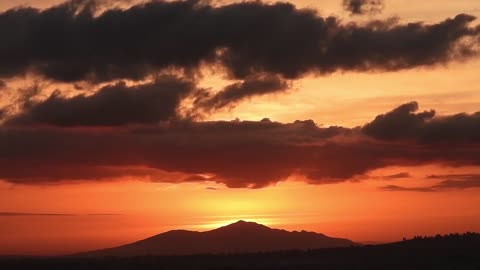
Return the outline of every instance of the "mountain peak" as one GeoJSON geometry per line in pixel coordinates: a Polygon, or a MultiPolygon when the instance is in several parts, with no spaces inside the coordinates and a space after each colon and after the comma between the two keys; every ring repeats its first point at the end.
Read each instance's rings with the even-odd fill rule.
{"type": "Polygon", "coordinates": [[[219,228],[215,230],[255,230],[262,229],[260,230],[270,229],[270,228],[264,225],[253,222],[243,220],[239,220],[239,221],[233,223],[219,228]]]}
{"type": "MultiPolygon", "coordinates": [[[[231,224],[241,224],[246,223],[248,222],[243,220],[239,220],[236,222],[231,224]]],[[[250,222],[253,223],[255,222],[250,222]]]]}
{"type": "Polygon", "coordinates": [[[232,223],[229,225],[226,226],[244,226],[253,225],[260,226],[264,226],[264,225],[254,222],[242,220],[238,220],[237,222],[232,223]]]}

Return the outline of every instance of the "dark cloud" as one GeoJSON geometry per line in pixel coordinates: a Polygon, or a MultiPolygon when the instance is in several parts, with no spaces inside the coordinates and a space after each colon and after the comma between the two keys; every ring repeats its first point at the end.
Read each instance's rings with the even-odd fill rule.
{"type": "Polygon", "coordinates": [[[406,172],[399,172],[401,173],[397,173],[388,175],[366,175],[362,178],[358,178],[358,180],[367,179],[386,180],[393,180],[402,179],[413,178],[413,177],[410,173],[406,172]]]}
{"type": "Polygon", "coordinates": [[[385,179],[401,179],[409,178],[413,177],[409,174],[411,173],[406,172],[402,172],[400,173],[384,176],[382,177],[385,179]]]}
{"type": "Polygon", "coordinates": [[[385,5],[384,0],[343,0],[343,5],[344,9],[351,13],[351,15],[377,14],[382,12],[385,7],[385,5]]]}
{"type": "MultiPolygon", "coordinates": [[[[284,179],[300,168],[310,171],[319,171],[311,164],[302,164],[302,160],[321,157],[309,157],[308,153],[316,148],[298,145],[302,143],[309,144],[313,142],[347,132],[348,130],[340,128],[319,128],[309,121],[283,124],[265,120],[261,122],[239,122],[173,123],[158,127],[149,127],[130,129],[99,130],[94,129],[24,128],[4,128],[0,134],[0,178],[16,183],[45,183],[66,180],[99,180],[124,176],[147,177],[152,181],[172,181],[158,178],[159,170],[171,172],[181,172],[188,175],[211,174],[215,176],[207,180],[224,183],[231,187],[261,187],[284,179]],[[21,170],[27,166],[30,170],[21,170]]],[[[338,172],[325,166],[330,177],[343,176],[345,172],[338,172]]],[[[185,181],[192,181],[191,177],[184,177],[185,181]]],[[[177,176],[175,181],[184,181],[177,176]]],[[[204,177],[197,181],[205,181],[204,177]]],[[[360,169],[351,169],[352,172],[360,169]]]]}
{"type": "MultiPolygon", "coordinates": [[[[108,2],[93,0],[73,0],[45,10],[22,7],[0,13],[0,78],[20,76],[31,72],[52,80],[74,83],[76,90],[83,91],[84,85],[127,79],[138,80],[158,78],[151,82],[130,86],[125,82],[113,83],[88,96],[84,94],[68,98],[56,92],[45,100],[38,101],[39,86],[23,90],[15,104],[23,110],[14,116],[15,110],[0,109],[0,120],[7,119],[0,127],[0,178],[12,183],[39,184],[63,181],[104,181],[127,176],[158,182],[197,182],[214,181],[232,187],[259,188],[282,181],[293,175],[300,175],[313,184],[337,183],[365,175],[373,170],[390,166],[412,166],[426,164],[439,164],[449,166],[480,166],[480,113],[436,116],[434,110],[419,112],[417,102],[408,103],[377,117],[371,122],[360,128],[319,127],[311,120],[281,123],[266,119],[259,121],[233,121],[195,122],[179,118],[178,112],[181,102],[187,98],[194,98],[193,111],[209,112],[231,106],[250,97],[286,91],[290,81],[312,73],[320,75],[338,71],[389,71],[440,64],[477,55],[480,27],[469,26],[476,18],[462,14],[435,24],[413,23],[403,24],[389,20],[371,22],[364,24],[344,23],[336,17],[320,17],[314,10],[298,9],[290,3],[269,4],[258,1],[249,1],[220,6],[215,6],[201,0],[173,1],[152,1],[125,9],[112,8],[108,2]],[[214,65],[225,71],[230,79],[240,80],[216,93],[198,88],[190,75],[197,73],[203,65],[214,65]],[[160,76],[163,72],[178,73],[188,78],[160,76]]],[[[429,187],[410,188],[390,185],[382,189],[393,191],[435,191],[478,187],[478,177],[443,177],[440,182],[429,187]]],[[[410,177],[408,172],[386,176],[390,179],[410,177]]],[[[348,1],[362,3],[360,11],[376,1],[348,1]]]]}
{"type": "Polygon", "coordinates": [[[462,180],[449,180],[443,181],[438,184],[433,187],[438,190],[453,189],[465,189],[476,188],[480,188],[480,177],[476,176],[478,177],[470,179],[462,180]]]}
{"type": "Polygon", "coordinates": [[[381,187],[380,189],[384,191],[406,191],[423,192],[434,192],[435,190],[430,187],[405,187],[394,185],[389,185],[387,186],[381,187]]]}
{"type": "Polygon", "coordinates": [[[411,102],[402,105],[387,113],[377,116],[375,120],[363,127],[364,132],[368,135],[378,139],[393,140],[397,139],[414,137],[418,134],[418,130],[426,123],[426,120],[431,120],[435,115],[435,111],[426,111],[419,113],[415,113],[418,109],[418,102],[411,102]]]}
{"type": "Polygon", "coordinates": [[[0,108],[0,121],[1,121],[6,117],[7,113],[7,109],[3,108],[0,108]]]}
{"type": "Polygon", "coordinates": [[[129,124],[142,124],[155,123],[176,117],[179,104],[184,97],[195,89],[194,83],[176,78],[163,76],[151,83],[129,86],[123,82],[104,87],[90,96],[80,95],[70,98],[62,97],[56,92],[42,102],[28,102],[22,113],[6,121],[6,125],[36,125],[41,124],[46,125],[65,126],[113,126],[129,124]]]}
{"type": "Polygon", "coordinates": [[[442,179],[443,181],[434,186],[437,189],[461,189],[476,188],[480,188],[480,174],[449,174],[445,175],[431,175],[427,178],[434,179],[442,179]]]}
{"type": "Polygon", "coordinates": [[[21,7],[0,13],[0,35],[2,39],[0,46],[0,77],[6,78],[32,72],[54,80],[70,82],[86,80],[92,82],[126,79],[140,80],[149,75],[175,68],[188,73],[197,72],[202,64],[220,64],[233,79],[245,79],[259,73],[276,75],[289,79],[299,78],[309,73],[324,74],[339,70],[350,71],[391,71],[422,66],[429,66],[476,55],[479,32],[479,27],[469,27],[470,23],[475,20],[473,16],[462,14],[435,24],[414,23],[402,24],[385,21],[377,21],[363,25],[352,23],[343,23],[337,17],[320,17],[314,10],[300,9],[289,3],[266,4],[255,0],[219,6],[215,6],[199,0],[175,1],[152,1],[125,9],[107,8],[97,15],[98,1],[82,1],[69,2],[43,10],[21,7]]]}
{"type": "Polygon", "coordinates": [[[441,181],[433,185],[426,187],[407,187],[393,186],[393,185],[380,188],[383,190],[390,191],[410,191],[429,192],[433,192],[451,190],[461,190],[475,188],[480,188],[480,174],[461,174],[459,175],[434,175],[427,177],[433,179],[444,179],[441,181]]]}
{"type": "MultiPolygon", "coordinates": [[[[48,126],[4,126],[0,128],[0,178],[13,183],[36,184],[64,181],[100,181],[128,176],[155,182],[197,182],[214,181],[232,187],[260,188],[284,180],[293,175],[303,176],[309,183],[316,184],[336,183],[364,177],[371,171],[390,166],[413,166],[431,164],[450,166],[480,166],[479,142],[453,139],[449,144],[442,141],[423,142],[406,140],[402,136],[380,140],[366,135],[361,128],[350,129],[339,127],[320,127],[310,120],[291,123],[279,123],[265,119],[261,121],[221,121],[205,122],[173,121],[137,126],[102,128],[89,127],[71,128],[48,126]]],[[[447,189],[439,185],[428,189],[442,190],[447,189]]],[[[408,177],[405,172],[390,177],[408,177]]],[[[386,118],[390,121],[402,121],[402,118],[386,118]]],[[[451,182],[443,182],[443,186],[452,186],[451,182]]]]}
{"type": "Polygon", "coordinates": [[[431,179],[480,179],[480,174],[445,174],[441,175],[430,175],[426,178],[431,179]]]}
{"type": "Polygon", "coordinates": [[[219,92],[213,94],[208,92],[200,93],[195,102],[195,108],[198,110],[208,111],[217,110],[228,106],[232,106],[245,99],[258,95],[264,95],[284,91],[289,88],[289,84],[278,76],[254,76],[243,81],[229,85],[219,92]]]}
{"type": "Polygon", "coordinates": [[[424,143],[450,143],[454,142],[459,143],[480,143],[480,112],[469,114],[464,113],[448,116],[439,116],[435,117],[435,111],[431,110],[417,113],[418,105],[415,101],[410,103],[404,104],[388,113],[377,116],[374,121],[365,125],[362,129],[365,134],[374,138],[382,140],[403,140],[418,141],[424,143]]]}
{"type": "Polygon", "coordinates": [[[6,88],[7,85],[5,81],[1,80],[0,81],[0,91],[5,88],[6,88]]]}

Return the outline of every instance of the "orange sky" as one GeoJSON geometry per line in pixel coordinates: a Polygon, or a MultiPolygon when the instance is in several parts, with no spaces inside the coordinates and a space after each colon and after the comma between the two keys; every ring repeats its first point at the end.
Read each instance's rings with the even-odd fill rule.
{"type": "Polygon", "coordinates": [[[203,231],[228,224],[240,219],[249,220],[288,230],[311,230],[339,237],[345,237],[361,242],[378,241],[383,242],[400,240],[404,237],[442,233],[476,231],[480,230],[480,215],[478,190],[450,191],[426,193],[420,192],[380,192],[379,187],[393,181],[379,178],[394,173],[408,171],[416,177],[411,179],[395,180],[395,184],[404,184],[408,186],[429,185],[433,180],[424,178],[429,173],[479,172],[476,168],[446,169],[432,166],[409,168],[392,168],[373,172],[370,179],[354,182],[326,185],[307,185],[292,177],[289,181],[261,189],[229,189],[215,183],[195,184],[160,184],[131,180],[91,184],[81,183],[37,187],[6,184],[0,184],[0,202],[4,212],[39,213],[69,213],[75,216],[0,216],[0,253],[56,254],[73,252],[123,244],[169,230],[179,228],[203,231]]]}
{"type": "MultiPolygon", "coordinates": [[[[429,175],[480,173],[479,167],[444,167],[437,164],[411,167],[390,167],[373,171],[364,179],[352,179],[346,182],[326,185],[310,185],[300,176],[292,176],[286,181],[260,189],[233,189],[214,182],[173,184],[148,182],[144,179],[126,179],[97,182],[61,183],[40,186],[13,184],[0,180],[0,212],[21,213],[46,213],[69,214],[64,216],[32,215],[0,216],[0,254],[39,254],[43,255],[62,254],[123,244],[172,229],[208,230],[240,219],[249,220],[288,230],[310,230],[358,241],[393,241],[416,235],[473,231],[480,231],[480,189],[451,190],[437,192],[385,192],[379,188],[391,184],[410,187],[429,186],[436,180],[428,179],[429,175]],[[383,177],[407,171],[413,177],[406,179],[394,180],[383,177]]],[[[299,119],[312,119],[318,124],[356,127],[371,121],[376,115],[386,112],[405,102],[418,101],[421,110],[434,109],[442,116],[462,112],[472,113],[480,110],[480,58],[463,63],[453,63],[443,66],[387,73],[337,73],[322,77],[308,77],[294,82],[294,86],[287,93],[257,97],[242,103],[230,110],[219,111],[205,120],[229,120],[237,118],[256,121],[266,117],[279,122],[292,122],[299,119]]],[[[428,0],[423,1],[387,0],[387,8],[383,16],[398,16],[405,21],[417,20],[436,21],[464,12],[480,16],[480,0],[428,0]]],[[[337,0],[299,0],[291,2],[320,9],[322,14],[339,14],[350,19],[341,9],[337,0]]],[[[0,1],[0,10],[14,5],[31,3],[43,7],[60,1],[43,0],[39,1],[0,1]]],[[[217,88],[226,84],[222,76],[210,73],[201,82],[206,86],[217,88]]]]}

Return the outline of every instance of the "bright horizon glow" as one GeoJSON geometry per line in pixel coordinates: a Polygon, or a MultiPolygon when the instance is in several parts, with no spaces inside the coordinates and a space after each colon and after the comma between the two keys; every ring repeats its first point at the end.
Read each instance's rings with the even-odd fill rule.
{"type": "MultiPolygon", "coordinates": [[[[373,173],[370,180],[332,185],[309,185],[293,179],[273,186],[257,190],[239,189],[230,189],[212,183],[168,184],[155,184],[131,180],[118,182],[66,184],[44,187],[10,185],[0,182],[0,202],[7,202],[2,212],[37,213],[72,213],[80,216],[34,216],[0,217],[0,243],[0,254],[62,254],[116,246],[129,243],[171,230],[181,229],[199,231],[207,231],[242,220],[255,222],[273,228],[294,231],[306,230],[325,234],[329,236],[347,238],[357,242],[391,242],[418,235],[431,235],[455,232],[480,231],[480,209],[475,205],[480,205],[480,199],[476,190],[454,191],[437,193],[385,192],[378,191],[378,186],[384,185],[386,180],[376,179],[382,175],[389,175],[408,170],[416,179],[395,180],[397,184],[430,184],[432,179],[420,179],[433,170],[440,174],[456,172],[452,168],[426,167],[394,168],[373,173]],[[90,216],[89,213],[95,214],[108,213],[122,215],[108,216],[90,216]],[[45,238],[50,239],[49,247],[45,248],[45,238]],[[37,231],[31,231],[31,224],[36,224],[37,231]],[[205,189],[214,186],[217,190],[205,189]]],[[[477,172],[475,168],[457,169],[469,173],[477,172]]]]}
{"type": "Polygon", "coordinates": [[[253,218],[249,216],[244,217],[238,216],[238,218],[226,219],[218,221],[197,225],[195,226],[203,230],[211,230],[216,229],[222,227],[224,227],[242,220],[248,222],[252,222],[270,227],[274,225],[275,223],[276,222],[272,219],[264,218],[253,218]]]}

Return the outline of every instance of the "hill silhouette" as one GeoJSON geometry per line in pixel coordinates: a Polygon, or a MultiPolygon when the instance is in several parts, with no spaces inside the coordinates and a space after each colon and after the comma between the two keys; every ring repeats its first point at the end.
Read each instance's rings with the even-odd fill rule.
{"type": "Polygon", "coordinates": [[[152,237],[129,244],[117,247],[79,254],[81,256],[128,256],[161,255],[217,254],[226,253],[248,253],[272,251],[287,250],[302,250],[323,248],[346,247],[356,245],[353,241],[345,239],[328,237],[327,235],[312,232],[300,231],[289,232],[285,230],[273,229],[263,225],[252,222],[238,221],[238,222],[209,231],[203,232],[180,230],[175,230],[156,235],[152,237]]]}
{"type": "MultiPolygon", "coordinates": [[[[97,256],[91,257],[58,257],[34,258],[22,257],[0,258],[1,269],[15,270],[36,269],[102,270],[107,269],[126,270],[135,269],[144,270],[163,269],[192,270],[213,269],[262,270],[266,269],[297,270],[331,269],[342,270],[407,270],[480,270],[480,234],[470,233],[431,237],[416,237],[412,239],[390,244],[357,246],[341,248],[327,248],[312,250],[297,250],[253,253],[243,254],[215,254],[175,256],[150,256],[128,257],[97,256]]],[[[223,228],[219,231],[228,231],[232,227],[225,229],[223,228]]]]}
{"type": "Polygon", "coordinates": [[[380,245],[377,246],[396,246],[404,248],[421,248],[450,249],[458,247],[476,249],[480,250],[480,234],[471,232],[466,232],[468,233],[458,234],[459,233],[445,235],[427,236],[416,236],[411,239],[405,239],[404,241],[386,244],[380,245]]]}

